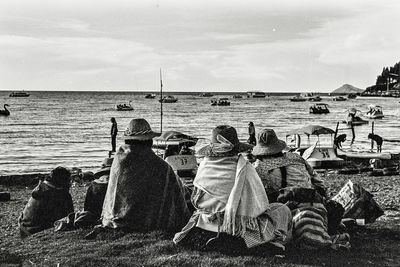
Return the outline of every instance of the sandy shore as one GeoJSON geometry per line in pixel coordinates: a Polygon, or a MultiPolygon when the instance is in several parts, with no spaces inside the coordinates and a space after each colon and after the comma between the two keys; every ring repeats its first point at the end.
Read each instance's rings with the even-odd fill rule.
{"type": "MultiPolygon", "coordinates": [[[[210,252],[197,252],[175,247],[170,240],[170,236],[161,235],[157,233],[139,234],[130,234],[124,237],[115,237],[108,241],[103,240],[87,241],[82,238],[91,229],[84,229],[68,232],[56,233],[51,229],[36,234],[26,239],[20,239],[17,224],[17,219],[28,199],[33,188],[42,175],[32,175],[18,185],[13,185],[9,177],[0,177],[0,191],[7,191],[11,193],[11,201],[5,202],[0,202],[0,242],[0,265],[4,263],[15,264],[32,264],[53,265],[59,263],[70,265],[106,265],[118,262],[122,265],[136,265],[139,258],[143,265],[165,265],[186,264],[195,265],[213,263],[216,256],[210,252]]],[[[365,189],[374,194],[376,202],[385,210],[385,215],[381,217],[374,223],[364,227],[351,234],[352,238],[352,252],[329,252],[317,254],[317,260],[314,256],[304,258],[304,253],[300,253],[293,249],[288,248],[285,258],[280,261],[280,266],[291,266],[299,264],[353,265],[353,266],[368,265],[394,266],[400,262],[400,249],[398,245],[400,241],[400,176],[369,177],[364,174],[340,175],[333,172],[325,172],[323,177],[330,190],[329,195],[334,195],[350,178],[353,182],[360,183],[365,189]]],[[[269,265],[271,256],[232,256],[216,253],[222,265],[242,265],[250,259],[256,265],[260,264],[269,265]]],[[[83,183],[74,183],[70,191],[74,201],[75,211],[82,210],[87,185],[83,183]]],[[[24,180],[21,176],[13,178],[24,180]]]]}

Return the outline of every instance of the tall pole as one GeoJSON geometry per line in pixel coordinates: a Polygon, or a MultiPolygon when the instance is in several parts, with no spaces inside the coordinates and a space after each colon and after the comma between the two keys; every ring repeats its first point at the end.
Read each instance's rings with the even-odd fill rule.
{"type": "Polygon", "coordinates": [[[163,90],[162,76],[161,67],[160,70],[160,133],[162,133],[163,119],[163,93],[162,88],[163,90]]]}

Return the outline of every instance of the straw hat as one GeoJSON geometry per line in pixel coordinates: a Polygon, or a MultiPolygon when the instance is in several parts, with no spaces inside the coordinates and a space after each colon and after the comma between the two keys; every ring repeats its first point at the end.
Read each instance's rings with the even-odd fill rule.
{"type": "Polygon", "coordinates": [[[198,151],[197,154],[203,156],[212,156],[216,157],[221,156],[232,156],[237,154],[243,152],[250,150],[253,146],[249,144],[240,142],[239,141],[235,128],[228,125],[220,125],[213,129],[212,134],[211,140],[210,144],[205,146],[198,151]]]}
{"type": "Polygon", "coordinates": [[[283,141],[278,139],[273,129],[263,129],[258,135],[257,141],[257,145],[253,148],[252,154],[256,156],[261,155],[271,155],[276,154],[280,152],[285,148],[286,148],[286,143],[283,141]]]}
{"type": "Polygon", "coordinates": [[[153,132],[149,124],[145,119],[140,118],[136,119],[132,119],[129,124],[128,127],[124,133],[124,140],[143,140],[141,141],[149,140],[157,136],[158,136],[162,135],[159,133],[153,132]]]}

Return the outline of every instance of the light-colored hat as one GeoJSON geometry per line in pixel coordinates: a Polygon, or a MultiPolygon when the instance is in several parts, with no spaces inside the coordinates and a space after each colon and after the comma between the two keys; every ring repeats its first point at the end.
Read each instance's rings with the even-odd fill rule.
{"type": "Polygon", "coordinates": [[[232,156],[237,154],[241,152],[249,151],[253,146],[249,144],[240,142],[238,138],[236,130],[234,127],[227,125],[220,125],[213,129],[212,134],[211,140],[210,144],[205,146],[198,151],[197,154],[203,156],[219,157],[228,156],[232,156]]]}
{"type": "Polygon", "coordinates": [[[162,135],[159,133],[153,132],[149,124],[145,119],[140,118],[136,119],[132,119],[129,124],[128,127],[124,133],[124,140],[143,140],[141,141],[149,140],[157,136],[158,136],[162,135]]]}
{"type": "Polygon", "coordinates": [[[257,141],[257,145],[253,148],[252,154],[256,156],[261,155],[271,155],[276,154],[280,152],[285,148],[286,148],[286,143],[283,141],[278,139],[273,129],[263,129],[258,135],[257,141]]]}

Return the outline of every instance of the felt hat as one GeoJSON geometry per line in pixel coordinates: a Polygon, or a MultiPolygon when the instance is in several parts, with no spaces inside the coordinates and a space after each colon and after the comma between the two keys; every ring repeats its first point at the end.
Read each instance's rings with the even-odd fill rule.
{"type": "Polygon", "coordinates": [[[99,179],[103,176],[111,174],[110,173],[112,163],[114,159],[115,158],[105,158],[102,163],[101,168],[94,173],[94,178],[97,179],[93,181],[98,182],[104,182],[103,179],[99,179]],[[98,180],[102,180],[103,181],[98,181],[98,180]]]}
{"type": "Polygon", "coordinates": [[[282,151],[287,146],[285,142],[277,138],[276,134],[273,129],[263,129],[258,135],[257,141],[257,145],[253,148],[252,154],[256,156],[263,155],[271,155],[276,154],[282,151]]]}
{"type": "Polygon", "coordinates": [[[220,125],[213,129],[212,134],[211,140],[210,144],[203,147],[197,152],[198,155],[203,156],[212,156],[216,157],[231,156],[235,155],[241,152],[250,151],[253,146],[249,144],[240,142],[238,138],[236,130],[234,127],[227,125],[220,125]]]}
{"type": "Polygon", "coordinates": [[[136,119],[132,119],[129,124],[128,127],[124,133],[124,140],[140,140],[142,141],[149,140],[157,136],[158,136],[162,135],[159,133],[153,132],[149,124],[145,119],[140,118],[136,119]]]}

